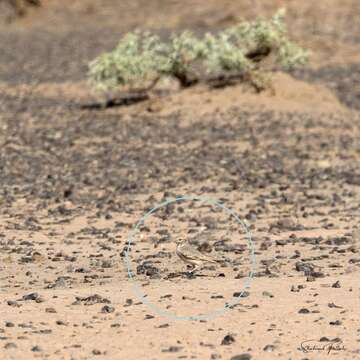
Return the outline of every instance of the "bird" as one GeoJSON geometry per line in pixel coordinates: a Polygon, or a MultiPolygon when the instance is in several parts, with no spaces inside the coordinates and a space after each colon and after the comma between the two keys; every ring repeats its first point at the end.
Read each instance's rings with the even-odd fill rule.
{"type": "Polygon", "coordinates": [[[193,246],[184,238],[179,238],[176,243],[177,244],[176,249],[176,254],[181,260],[187,264],[191,265],[191,272],[196,271],[202,264],[207,263],[211,263],[218,264],[221,260],[208,256],[204,254],[198,250],[193,246]]]}

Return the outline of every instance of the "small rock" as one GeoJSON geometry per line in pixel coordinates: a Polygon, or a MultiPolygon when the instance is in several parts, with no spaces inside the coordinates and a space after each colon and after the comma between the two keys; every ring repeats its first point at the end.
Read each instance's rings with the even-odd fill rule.
{"type": "Polygon", "coordinates": [[[305,273],[305,275],[309,274],[314,271],[314,265],[310,264],[311,263],[306,263],[299,261],[300,262],[296,262],[295,267],[296,271],[303,272],[305,273]]]}
{"type": "Polygon", "coordinates": [[[18,302],[10,300],[8,300],[7,303],[9,306],[16,307],[21,307],[21,306],[18,302]]]}
{"type": "Polygon", "coordinates": [[[275,346],[273,345],[266,345],[263,349],[263,351],[270,352],[274,351],[275,350],[275,346]]]}
{"type": "Polygon", "coordinates": [[[102,313],[113,313],[115,310],[115,308],[111,306],[107,305],[106,305],[102,307],[101,312],[102,313]]]}
{"type": "Polygon", "coordinates": [[[233,297],[240,297],[244,298],[249,296],[251,294],[247,291],[242,291],[244,292],[235,292],[233,293],[233,297]]]}
{"type": "Polygon", "coordinates": [[[36,300],[41,296],[37,293],[32,293],[25,295],[21,298],[26,301],[29,300],[36,300]]]}
{"type": "Polygon", "coordinates": [[[42,348],[36,345],[37,346],[32,347],[31,351],[36,352],[42,352],[42,348]]]}
{"type": "Polygon", "coordinates": [[[121,324],[119,323],[114,323],[113,325],[112,323],[110,327],[113,328],[117,328],[121,326],[121,324]]]}
{"type": "Polygon", "coordinates": [[[274,298],[272,297],[274,297],[271,293],[267,291],[263,291],[262,295],[266,297],[274,298]]]}
{"type": "Polygon", "coordinates": [[[46,307],[45,312],[50,313],[56,313],[56,310],[53,308],[47,308],[46,307]]]}
{"type": "Polygon", "coordinates": [[[76,301],[72,304],[75,305],[80,303],[84,303],[84,305],[93,305],[99,303],[111,303],[110,300],[107,299],[97,294],[96,294],[85,297],[76,297],[76,301]]]}
{"type": "Polygon", "coordinates": [[[133,304],[133,300],[129,298],[125,300],[127,301],[126,302],[124,306],[124,307],[131,306],[133,304]]]}
{"type": "Polygon", "coordinates": [[[335,320],[337,321],[332,321],[328,323],[331,325],[337,326],[342,324],[343,323],[339,320],[335,320]]]}
{"type": "Polygon", "coordinates": [[[5,349],[13,349],[17,348],[17,345],[14,343],[6,343],[4,346],[5,349]]]}
{"type": "Polygon", "coordinates": [[[157,327],[159,328],[165,328],[169,327],[169,324],[167,323],[163,324],[162,324],[157,327]]]}
{"type": "Polygon", "coordinates": [[[203,243],[199,245],[198,250],[201,252],[205,253],[209,253],[213,250],[212,249],[211,245],[207,242],[203,242],[203,243]]]}
{"type": "Polygon", "coordinates": [[[211,353],[210,359],[212,360],[216,360],[222,357],[221,356],[221,355],[214,353],[212,355],[211,353]]]}
{"type": "Polygon", "coordinates": [[[221,345],[229,345],[233,343],[234,341],[235,343],[235,339],[231,334],[227,334],[229,335],[226,335],[223,339],[221,343],[221,345]]]}
{"type": "Polygon", "coordinates": [[[338,281],[336,281],[333,285],[332,283],[332,288],[341,288],[340,282],[338,281]]]}
{"type": "Polygon", "coordinates": [[[213,295],[212,294],[211,299],[221,299],[225,297],[221,295],[220,295],[213,295]]]}
{"type": "Polygon", "coordinates": [[[57,320],[56,323],[57,325],[62,326],[67,326],[68,324],[61,320],[57,320]]]}
{"type": "Polygon", "coordinates": [[[55,282],[53,286],[54,287],[58,288],[62,288],[66,287],[66,281],[64,277],[58,277],[55,281],[55,282]]]}
{"type": "Polygon", "coordinates": [[[171,352],[171,353],[175,352],[179,352],[182,348],[177,346],[170,346],[170,347],[166,349],[162,349],[162,352],[171,352]]]}
{"type": "Polygon", "coordinates": [[[101,267],[104,268],[112,268],[113,266],[113,264],[111,260],[103,260],[101,264],[101,267]]]}
{"type": "Polygon", "coordinates": [[[300,314],[307,314],[311,312],[307,309],[305,308],[304,308],[301,309],[297,312],[300,314]]]}
{"type": "Polygon", "coordinates": [[[331,308],[343,308],[340,306],[335,305],[337,304],[332,303],[328,303],[328,307],[331,308]]]}
{"type": "Polygon", "coordinates": [[[319,271],[314,271],[311,273],[311,277],[312,276],[315,278],[321,278],[325,277],[325,274],[323,272],[319,271]]]}
{"type": "Polygon", "coordinates": [[[247,353],[243,353],[243,354],[233,356],[230,360],[251,360],[251,355],[247,353]]]}

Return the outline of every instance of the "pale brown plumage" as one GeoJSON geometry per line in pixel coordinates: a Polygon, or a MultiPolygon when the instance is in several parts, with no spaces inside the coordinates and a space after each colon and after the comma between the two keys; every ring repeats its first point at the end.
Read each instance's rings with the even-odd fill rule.
{"type": "Polygon", "coordinates": [[[200,252],[185,239],[182,238],[177,241],[176,251],[176,255],[184,262],[192,266],[193,271],[197,269],[200,266],[205,263],[218,263],[220,260],[214,258],[206,255],[200,252]]]}

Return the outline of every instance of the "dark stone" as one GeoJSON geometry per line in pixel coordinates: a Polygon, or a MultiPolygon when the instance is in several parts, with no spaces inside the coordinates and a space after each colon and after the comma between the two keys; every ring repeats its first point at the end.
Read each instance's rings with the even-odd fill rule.
{"type": "Polygon", "coordinates": [[[77,304],[82,303],[85,305],[93,305],[99,303],[107,303],[107,304],[111,303],[110,300],[107,299],[97,294],[96,294],[85,297],[76,297],[76,301],[72,304],[77,304]]]}
{"type": "Polygon", "coordinates": [[[337,326],[342,324],[343,323],[339,320],[335,320],[337,321],[332,321],[328,323],[331,325],[337,326]]]}
{"type": "Polygon", "coordinates": [[[232,359],[229,360],[251,360],[251,355],[247,353],[243,353],[245,354],[236,355],[230,358],[232,359]]]}
{"type": "Polygon", "coordinates": [[[115,310],[115,308],[111,306],[107,305],[106,305],[102,307],[101,312],[102,313],[113,313],[115,310]]]}
{"type": "Polygon", "coordinates": [[[221,343],[221,345],[229,345],[235,342],[235,338],[230,334],[229,334],[227,335],[226,335],[223,339],[221,343]]]}
{"type": "Polygon", "coordinates": [[[308,309],[304,308],[301,309],[297,312],[300,314],[309,314],[310,312],[308,309]]]}
{"type": "Polygon", "coordinates": [[[263,349],[263,351],[270,352],[274,351],[275,350],[275,346],[273,345],[266,345],[263,349]]]}
{"type": "Polygon", "coordinates": [[[304,272],[306,276],[308,272],[309,274],[314,271],[314,265],[310,264],[311,263],[306,263],[302,262],[298,261],[300,262],[296,262],[295,267],[296,271],[303,272],[304,272]]]}
{"type": "Polygon", "coordinates": [[[9,300],[8,299],[7,303],[9,306],[16,307],[20,307],[22,306],[15,301],[9,300]]]}
{"type": "Polygon", "coordinates": [[[162,349],[162,352],[171,352],[169,353],[179,352],[182,348],[183,347],[175,346],[170,346],[170,347],[166,349],[162,349]]]}
{"type": "Polygon", "coordinates": [[[36,300],[41,296],[37,293],[32,293],[25,295],[21,298],[26,301],[29,300],[36,300]]]}
{"type": "Polygon", "coordinates": [[[247,291],[242,291],[244,292],[235,292],[233,293],[233,297],[240,297],[244,298],[249,296],[251,294],[247,291]]]}

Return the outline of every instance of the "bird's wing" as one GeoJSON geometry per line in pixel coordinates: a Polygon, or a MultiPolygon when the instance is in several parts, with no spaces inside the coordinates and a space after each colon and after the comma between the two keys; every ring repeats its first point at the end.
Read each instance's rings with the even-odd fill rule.
{"type": "Polygon", "coordinates": [[[184,255],[190,259],[195,260],[199,260],[209,262],[217,263],[219,261],[218,260],[212,257],[206,255],[202,253],[192,246],[188,244],[185,244],[181,249],[181,250],[184,254],[184,255]]]}

